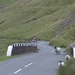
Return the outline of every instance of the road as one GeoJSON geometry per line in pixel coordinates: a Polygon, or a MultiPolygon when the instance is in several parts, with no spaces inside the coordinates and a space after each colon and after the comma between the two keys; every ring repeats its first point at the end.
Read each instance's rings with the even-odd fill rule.
{"type": "Polygon", "coordinates": [[[20,55],[18,57],[7,60],[3,62],[0,62],[0,75],[56,75],[56,73],[59,67],[58,64],[60,60],[63,61],[65,61],[65,55],[67,54],[62,51],[64,50],[63,48],[60,55],[56,55],[55,52],[52,52],[53,48],[53,47],[48,45],[49,43],[50,42],[40,41],[38,43],[38,48],[40,49],[38,53],[37,52],[35,53],[31,53],[20,55]]]}

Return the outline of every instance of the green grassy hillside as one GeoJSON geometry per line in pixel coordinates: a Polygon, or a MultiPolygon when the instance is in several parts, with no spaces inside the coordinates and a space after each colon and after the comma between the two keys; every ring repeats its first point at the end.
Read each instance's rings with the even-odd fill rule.
{"type": "MultiPolygon", "coordinates": [[[[65,19],[67,18],[67,17],[71,18],[70,14],[72,14],[72,12],[74,17],[74,14],[75,0],[15,0],[17,1],[13,0],[12,1],[8,0],[0,0],[0,8],[1,6],[0,13],[0,55],[5,55],[5,54],[7,50],[8,45],[11,44],[19,42],[23,42],[25,40],[23,39],[28,39],[34,36],[38,37],[37,38],[37,39],[42,40],[50,41],[51,45],[63,46],[64,47],[68,46],[70,43],[74,42],[74,39],[72,39],[74,36],[75,35],[71,33],[72,36],[69,38],[67,37],[71,35],[69,34],[75,27],[68,28],[68,24],[68,22],[66,27],[64,21],[70,21],[65,19]],[[60,31],[59,38],[56,37],[56,32],[57,30],[60,31]],[[64,24],[65,28],[62,25],[64,24]],[[59,42],[62,41],[61,43],[59,42]]],[[[74,21],[69,25],[69,26],[73,25],[74,21]]]]}

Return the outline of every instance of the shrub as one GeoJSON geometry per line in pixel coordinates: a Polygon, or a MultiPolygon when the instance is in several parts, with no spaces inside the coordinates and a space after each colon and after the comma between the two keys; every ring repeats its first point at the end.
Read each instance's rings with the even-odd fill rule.
{"type": "Polygon", "coordinates": [[[68,47],[67,46],[69,42],[69,41],[66,40],[60,37],[56,37],[58,38],[55,38],[50,41],[50,45],[58,46],[66,48],[64,47],[68,47]]]}

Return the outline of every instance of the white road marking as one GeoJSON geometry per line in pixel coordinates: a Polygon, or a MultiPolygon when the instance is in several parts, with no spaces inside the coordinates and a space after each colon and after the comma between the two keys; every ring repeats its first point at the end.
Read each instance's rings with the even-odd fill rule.
{"type": "Polygon", "coordinates": [[[26,67],[27,67],[33,64],[34,63],[31,63],[25,66],[26,67]]]}
{"type": "Polygon", "coordinates": [[[46,46],[41,46],[46,48],[48,47],[46,46]]]}
{"type": "Polygon", "coordinates": [[[41,46],[42,43],[43,45],[43,42],[41,42],[41,43],[37,45],[41,46]]]}
{"type": "Polygon", "coordinates": [[[42,44],[43,44],[43,42],[39,43],[42,44]]]}
{"type": "Polygon", "coordinates": [[[21,71],[23,69],[20,69],[15,72],[13,73],[15,74],[21,71]]]}
{"type": "MultiPolygon", "coordinates": [[[[13,73],[16,74],[22,70],[23,69],[20,69],[16,71],[13,73]]],[[[31,63],[25,66],[23,67],[27,67],[33,64],[34,63],[31,63]]],[[[11,74],[10,73],[10,75],[11,75],[11,74]]]]}
{"type": "Polygon", "coordinates": [[[52,54],[54,52],[52,49],[52,54]]]}

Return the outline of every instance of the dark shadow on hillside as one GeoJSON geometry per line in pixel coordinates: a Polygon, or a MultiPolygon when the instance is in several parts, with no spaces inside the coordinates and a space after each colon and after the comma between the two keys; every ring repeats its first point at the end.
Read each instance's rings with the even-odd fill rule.
{"type": "Polygon", "coordinates": [[[5,8],[5,5],[1,5],[0,8],[1,9],[5,8]]]}
{"type": "Polygon", "coordinates": [[[0,24],[4,23],[6,20],[4,20],[0,22],[0,24]]]}
{"type": "Polygon", "coordinates": [[[67,27],[72,26],[75,22],[75,10],[74,12],[67,16],[68,17],[64,19],[59,25],[57,29],[57,30],[61,32],[65,30],[67,27]]]}
{"type": "Polygon", "coordinates": [[[31,22],[37,20],[37,18],[35,18],[30,20],[29,20],[24,23],[23,24],[31,22]]]}

